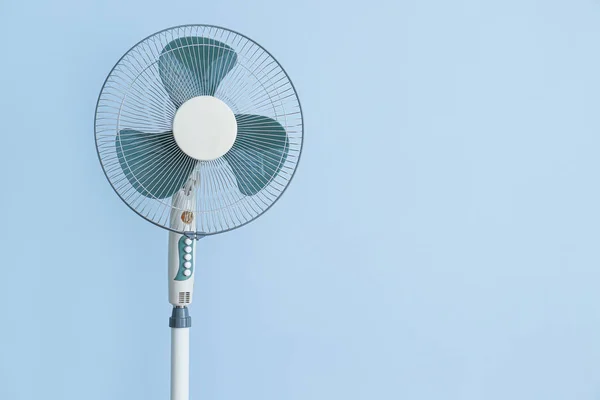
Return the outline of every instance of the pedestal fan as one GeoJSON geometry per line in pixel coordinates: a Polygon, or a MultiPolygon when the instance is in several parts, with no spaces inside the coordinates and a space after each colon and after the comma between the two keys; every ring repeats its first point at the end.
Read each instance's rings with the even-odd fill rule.
{"type": "Polygon", "coordinates": [[[189,330],[191,323],[188,307],[192,302],[197,239],[235,229],[253,220],[269,209],[284,192],[296,171],[303,145],[303,116],[296,91],[286,72],[270,53],[245,36],[230,30],[210,25],[186,25],[160,31],[139,42],[120,59],[109,74],[100,92],[95,114],[95,138],[98,155],[106,177],[117,194],[132,210],[147,220],[170,231],[168,243],[168,298],[174,309],[168,323],[172,330],[171,383],[171,400],[189,399],[189,330]]]}

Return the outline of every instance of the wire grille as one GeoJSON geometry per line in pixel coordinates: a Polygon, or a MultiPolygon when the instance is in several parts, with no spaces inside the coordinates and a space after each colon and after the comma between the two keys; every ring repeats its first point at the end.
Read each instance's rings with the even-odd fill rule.
{"type": "MultiPolygon", "coordinates": [[[[197,235],[209,235],[234,229],[251,221],[267,210],[283,193],[293,176],[300,158],[303,142],[303,120],[301,107],[294,86],[280,64],[262,47],[247,37],[220,27],[205,25],[186,25],[165,30],[150,36],[137,44],[120,59],[106,79],[98,100],[95,122],[95,137],[99,158],[107,178],[116,192],[126,204],[145,219],[169,230],[176,231],[169,222],[172,209],[179,210],[170,195],[166,197],[157,194],[149,186],[140,191],[139,186],[163,185],[180,186],[182,182],[163,182],[173,178],[165,171],[165,163],[178,166],[198,178],[196,190],[195,225],[197,235]],[[186,100],[199,95],[213,95],[227,104],[236,115],[239,123],[247,120],[248,135],[238,133],[241,150],[211,161],[196,161],[177,149],[174,141],[166,146],[165,153],[135,172],[134,183],[120,161],[119,143],[123,143],[123,132],[135,132],[147,139],[147,145],[139,145],[126,162],[135,164],[137,158],[152,150],[155,140],[171,140],[173,120],[178,106],[186,100]],[[179,51],[202,64],[201,52],[224,52],[226,48],[235,51],[236,59],[219,59],[208,69],[200,65],[195,72],[208,75],[199,79],[189,79],[190,71],[183,68],[160,69],[161,55],[179,51]],[[253,152],[261,152],[269,162],[277,163],[277,168],[268,169],[259,190],[241,190],[239,171],[247,167],[253,152]],[[286,154],[273,155],[260,148],[274,136],[269,127],[252,116],[263,116],[276,121],[286,131],[286,154]],[[169,90],[169,84],[182,83],[177,94],[169,90]],[[183,41],[174,49],[165,48],[179,39],[183,41]],[[187,38],[202,38],[202,42],[186,42],[187,38]],[[262,135],[262,143],[254,134],[262,135]],[[151,176],[152,180],[144,180],[144,176],[151,176]]],[[[251,176],[246,178],[251,184],[260,178],[251,176]]]]}

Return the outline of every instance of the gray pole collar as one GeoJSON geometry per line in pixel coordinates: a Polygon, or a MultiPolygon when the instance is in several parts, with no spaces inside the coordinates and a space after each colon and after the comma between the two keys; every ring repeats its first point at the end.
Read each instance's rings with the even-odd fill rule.
{"type": "Polygon", "coordinates": [[[173,307],[172,315],[169,319],[169,326],[172,328],[191,328],[191,317],[189,316],[189,312],[187,307],[173,307]]]}

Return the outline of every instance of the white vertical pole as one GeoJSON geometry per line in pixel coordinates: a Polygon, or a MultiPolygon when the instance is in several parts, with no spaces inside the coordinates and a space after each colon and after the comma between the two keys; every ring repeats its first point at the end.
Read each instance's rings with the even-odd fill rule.
{"type": "Polygon", "coordinates": [[[189,400],[189,328],[171,328],[171,400],[189,400]]]}

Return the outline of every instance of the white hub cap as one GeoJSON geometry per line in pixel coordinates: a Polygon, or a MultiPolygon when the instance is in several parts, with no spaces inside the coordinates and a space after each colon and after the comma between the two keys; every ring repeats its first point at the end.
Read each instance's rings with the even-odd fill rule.
{"type": "Polygon", "coordinates": [[[176,143],[186,155],[198,160],[207,161],[216,159],[227,153],[234,144],[237,134],[237,122],[231,109],[222,101],[212,96],[199,96],[191,99],[182,104],[177,111],[173,123],[173,132],[176,143]]]}

